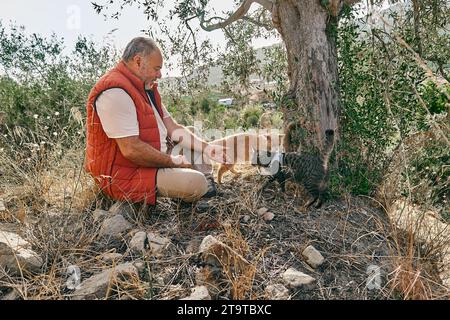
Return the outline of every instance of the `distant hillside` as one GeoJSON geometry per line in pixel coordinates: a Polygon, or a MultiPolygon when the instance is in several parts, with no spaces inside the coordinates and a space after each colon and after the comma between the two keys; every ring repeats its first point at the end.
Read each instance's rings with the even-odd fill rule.
{"type": "MultiPolygon", "coordinates": [[[[209,75],[207,81],[208,87],[217,86],[222,83],[224,76],[218,60],[209,68],[209,75]]],[[[183,83],[182,77],[169,77],[161,80],[160,83],[163,88],[172,88],[183,83]]],[[[267,47],[263,47],[256,49],[256,55],[257,59],[261,62],[259,66],[261,70],[264,66],[264,61],[266,61],[266,57],[263,49],[268,49],[280,44],[275,44],[267,47]]],[[[259,77],[256,73],[250,76],[250,80],[259,79],[259,77]]],[[[196,74],[196,72],[193,73],[196,74]]]]}

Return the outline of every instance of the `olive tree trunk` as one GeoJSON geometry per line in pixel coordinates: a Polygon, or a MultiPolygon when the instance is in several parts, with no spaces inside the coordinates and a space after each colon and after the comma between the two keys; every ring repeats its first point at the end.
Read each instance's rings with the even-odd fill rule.
{"type": "Polygon", "coordinates": [[[286,125],[294,121],[299,121],[300,132],[297,132],[297,141],[301,150],[315,148],[321,151],[326,129],[337,130],[339,122],[338,73],[336,40],[337,28],[337,18],[326,8],[321,5],[321,0],[278,0],[276,10],[277,20],[276,27],[280,33],[286,46],[288,58],[290,88],[283,102],[283,109],[286,125]]]}

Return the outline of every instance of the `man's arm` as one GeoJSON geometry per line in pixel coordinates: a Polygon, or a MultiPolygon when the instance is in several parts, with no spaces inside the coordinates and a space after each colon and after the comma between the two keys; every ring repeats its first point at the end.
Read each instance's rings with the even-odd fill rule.
{"type": "Polygon", "coordinates": [[[172,138],[172,141],[179,142],[181,146],[187,149],[191,149],[195,151],[203,153],[208,146],[208,143],[198,137],[193,133],[185,127],[180,125],[169,115],[163,119],[164,124],[167,128],[168,136],[172,138]]]}
{"type": "Polygon", "coordinates": [[[225,147],[216,145],[209,144],[197,136],[189,130],[183,126],[179,125],[168,113],[164,118],[163,121],[168,133],[168,136],[172,138],[173,141],[179,142],[182,147],[206,154],[209,158],[217,162],[222,163],[230,163],[230,159],[227,158],[227,151],[225,147]]]}
{"type": "Polygon", "coordinates": [[[118,145],[120,150],[124,157],[137,165],[144,167],[163,168],[190,168],[192,167],[183,156],[172,156],[164,154],[154,148],[148,144],[140,140],[138,136],[130,137],[119,139],[115,139],[118,145]]]}

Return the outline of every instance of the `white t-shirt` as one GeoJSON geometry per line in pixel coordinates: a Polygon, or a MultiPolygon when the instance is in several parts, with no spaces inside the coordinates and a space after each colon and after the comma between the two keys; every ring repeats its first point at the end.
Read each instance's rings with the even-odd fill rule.
{"type": "MultiPolygon", "coordinates": [[[[98,114],[104,130],[108,137],[112,139],[117,139],[136,136],[139,136],[139,127],[135,105],[132,99],[127,92],[119,88],[115,88],[104,91],[96,101],[97,114],[98,114]]],[[[170,116],[164,106],[161,106],[163,113],[163,117],[162,119],[152,101],[151,104],[155,115],[160,135],[161,143],[161,152],[165,153],[167,150],[166,137],[167,139],[167,130],[164,124],[163,119],[170,117],[170,116]]]]}

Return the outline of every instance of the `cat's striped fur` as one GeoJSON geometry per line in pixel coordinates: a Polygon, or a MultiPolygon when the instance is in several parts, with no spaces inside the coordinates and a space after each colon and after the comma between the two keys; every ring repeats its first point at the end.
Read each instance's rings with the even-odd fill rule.
{"type": "MultiPolygon", "coordinates": [[[[304,152],[289,152],[284,154],[281,169],[271,178],[269,182],[274,181],[279,181],[283,193],[285,190],[285,183],[288,179],[297,183],[303,185],[312,197],[312,200],[306,205],[308,207],[316,203],[316,209],[320,207],[324,201],[324,197],[328,188],[329,176],[329,170],[328,166],[330,156],[333,150],[335,139],[333,130],[327,130],[325,134],[325,141],[324,148],[321,154],[315,154],[304,152]]],[[[286,137],[289,137],[289,132],[286,132],[286,137]]],[[[259,158],[257,162],[258,166],[260,163],[259,158]]]]}

